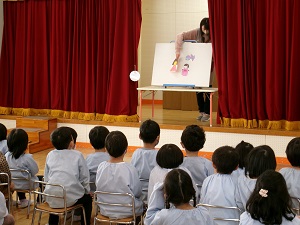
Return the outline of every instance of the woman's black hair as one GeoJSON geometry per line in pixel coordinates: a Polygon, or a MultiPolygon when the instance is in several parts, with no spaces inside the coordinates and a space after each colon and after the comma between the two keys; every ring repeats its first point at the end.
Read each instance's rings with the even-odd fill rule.
{"type": "Polygon", "coordinates": [[[162,168],[164,168],[171,169],[176,168],[183,163],[183,159],[184,157],[182,152],[178,146],[174,144],[164,144],[159,150],[156,157],[157,164],[162,168]]]}
{"type": "Polygon", "coordinates": [[[295,216],[291,208],[291,199],[287,189],[286,183],[284,177],[280,173],[273,170],[267,170],[258,177],[254,190],[246,204],[246,208],[249,213],[254,220],[257,220],[264,224],[270,225],[275,224],[282,224],[282,217],[284,217],[291,222],[295,216]],[[265,196],[260,194],[261,189],[267,192],[265,196]]]}
{"type": "Polygon", "coordinates": [[[175,206],[180,204],[187,203],[192,199],[193,199],[194,203],[194,208],[196,205],[196,192],[193,186],[192,180],[188,173],[185,171],[181,169],[173,169],[167,174],[165,179],[164,182],[164,188],[165,198],[166,208],[170,208],[170,203],[174,204],[175,206]]]}
{"type": "Polygon", "coordinates": [[[205,42],[205,38],[203,37],[204,33],[202,30],[202,26],[204,26],[205,30],[209,30],[208,31],[210,30],[209,22],[209,18],[206,17],[202,19],[200,23],[200,34],[202,42],[205,42]]]}
{"type": "Polygon", "coordinates": [[[197,125],[188,125],[182,133],[181,137],[181,141],[187,151],[195,152],[198,151],[203,148],[204,144],[206,140],[205,135],[205,133],[203,129],[197,125]]]}
{"type": "Polygon", "coordinates": [[[242,141],[235,147],[237,148],[235,148],[239,156],[239,168],[243,169],[244,167],[245,169],[246,159],[247,157],[250,152],[253,148],[253,145],[247,142],[242,141]]]}
{"type": "Polygon", "coordinates": [[[0,141],[6,140],[7,136],[7,129],[1,122],[0,124],[0,141]]]}
{"type": "Polygon", "coordinates": [[[245,170],[245,174],[247,177],[247,175],[251,178],[256,178],[260,176],[264,171],[269,170],[275,170],[277,165],[274,151],[273,150],[270,146],[266,145],[262,145],[252,149],[248,155],[246,162],[245,170]]]}
{"type": "Polygon", "coordinates": [[[23,154],[24,154],[27,148],[28,144],[28,135],[25,130],[21,129],[12,129],[7,138],[7,144],[9,152],[11,152],[13,157],[16,159],[17,159],[23,154]]]}
{"type": "Polygon", "coordinates": [[[286,153],[288,160],[291,164],[292,166],[296,167],[300,167],[300,137],[295,137],[297,138],[293,138],[288,144],[286,149],[286,153]]]}

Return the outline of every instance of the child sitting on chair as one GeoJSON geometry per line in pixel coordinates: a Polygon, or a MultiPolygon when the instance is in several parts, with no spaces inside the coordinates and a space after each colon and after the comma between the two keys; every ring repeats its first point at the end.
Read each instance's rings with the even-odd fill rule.
{"type": "MultiPolygon", "coordinates": [[[[86,217],[86,224],[90,224],[91,213],[92,209],[92,199],[89,193],[90,189],[89,184],[89,172],[84,158],[81,152],[73,150],[74,144],[72,135],[68,127],[60,127],[53,131],[50,137],[51,142],[56,149],[49,152],[46,159],[44,174],[44,179],[47,183],[64,185],[66,192],[67,207],[77,204],[82,204],[84,208],[86,217]]],[[[55,208],[63,208],[62,200],[51,198],[46,199],[50,207],[55,208]]],[[[49,220],[49,225],[57,225],[59,221],[59,216],[50,213],[49,220]]],[[[47,185],[44,192],[50,194],[57,194],[55,187],[48,188],[47,185]]],[[[85,224],[83,216],[81,218],[81,225],[85,224]]]]}
{"type": "Polygon", "coordinates": [[[262,145],[252,149],[248,155],[244,174],[240,175],[238,179],[235,195],[236,205],[244,212],[246,208],[246,203],[254,189],[257,179],[264,171],[269,170],[275,170],[277,165],[276,161],[275,154],[272,148],[266,145],[262,145]]]}
{"type": "Polygon", "coordinates": [[[86,160],[90,175],[90,179],[91,185],[90,183],[91,192],[94,192],[96,189],[95,183],[97,170],[98,167],[101,162],[110,160],[109,159],[109,154],[106,152],[105,147],[105,139],[108,134],[109,134],[109,130],[106,127],[102,126],[95,126],[94,128],[90,130],[89,135],[89,140],[95,151],[94,153],[87,155],[86,160]]]}
{"type": "Polygon", "coordinates": [[[207,210],[203,207],[195,208],[196,204],[196,190],[194,189],[192,180],[188,173],[181,169],[174,169],[168,173],[163,183],[157,183],[154,188],[153,194],[151,196],[149,200],[149,206],[147,210],[145,221],[145,225],[162,225],[160,224],[169,225],[180,225],[184,224],[193,225],[203,224],[208,225],[213,225],[214,223],[207,210]],[[192,199],[193,201],[193,205],[189,204],[192,199]],[[174,205],[170,208],[170,203],[174,205]]]}
{"type": "Polygon", "coordinates": [[[142,186],[142,191],[143,195],[142,197],[143,201],[147,201],[147,197],[149,180],[151,170],[157,165],[156,161],[156,157],[158,150],[155,149],[155,146],[159,143],[160,133],[160,128],[157,122],[149,119],[144,121],[140,127],[140,132],[139,137],[143,142],[143,147],[135,150],[132,156],[131,164],[137,169],[142,186]]]}
{"type": "MultiPolygon", "coordinates": [[[[212,156],[212,161],[217,173],[210,176],[205,179],[202,186],[200,198],[200,203],[229,207],[236,207],[234,194],[236,186],[236,181],[231,174],[238,166],[238,155],[235,150],[235,149],[229,146],[224,146],[215,150],[212,156]]],[[[224,209],[209,209],[210,213],[213,217],[230,218],[239,218],[239,214],[234,212],[229,212],[224,209]]],[[[218,222],[219,225],[224,223],[218,222]]]]}
{"type": "MultiPolygon", "coordinates": [[[[292,167],[283,168],[279,171],[283,176],[285,178],[288,190],[289,193],[291,197],[300,199],[300,147],[300,137],[296,137],[291,140],[288,144],[286,148],[286,155],[288,160],[292,166],[292,167]]],[[[299,203],[294,199],[293,200],[293,206],[298,208],[299,207],[299,203]]]]}
{"type": "Polygon", "coordinates": [[[14,225],[15,223],[14,217],[10,214],[9,215],[6,207],[6,201],[3,194],[2,193],[1,191],[0,193],[0,224],[3,225],[14,225]]]}
{"type": "Polygon", "coordinates": [[[1,151],[4,156],[8,151],[7,142],[7,129],[1,122],[0,125],[0,153],[1,151]]]}
{"type": "MultiPolygon", "coordinates": [[[[141,199],[142,192],[141,188],[141,184],[138,175],[137,171],[134,166],[128,163],[124,162],[124,157],[127,151],[128,145],[127,138],[122,132],[118,131],[111,131],[107,136],[105,142],[105,147],[107,151],[110,156],[109,160],[100,164],[97,170],[96,179],[96,191],[112,192],[123,193],[128,193],[132,194],[135,198],[135,212],[137,216],[141,215],[143,211],[143,203],[141,199]]],[[[122,207],[114,206],[101,206],[100,213],[105,216],[115,219],[119,219],[128,217],[132,216],[132,212],[131,208],[122,207]]],[[[97,199],[104,202],[109,202],[109,200],[102,196],[98,194],[97,199]]],[[[120,203],[126,200],[124,196],[117,196],[115,197],[120,203]]]]}
{"type": "Polygon", "coordinates": [[[205,178],[213,174],[214,174],[214,169],[211,161],[203,157],[198,156],[199,151],[202,149],[206,140],[205,137],[205,133],[203,129],[197,125],[188,125],[182,133],[181,138],[181,143],[182,147],[186,150],[186,157],[185,157],[182,165],[190,171],[193,179],[196,183],[200,194],[202,185],[205,178]]]}
{"type": "Polygon", "coordinates": [[[300,219],[296,217],[291,208],[291,199],[289,194],[287,188],[285,180],[281,174],[273,170],[266,170],[262,175],[258,177],[254,190],[250,196],[249,200],[247,201],[246,208],[247,211],[242,214],[240,218],[240,225],[259,225],[268,224],[295,225],[300,225],[300,219]]]}
{"type": "MultiPolygon", "coordinates": [[[[33,158],[32,154],[25,154],[28,144],[28,134],[22,129],[13,129],[9,134],[7,139],[7,143],[9,150],[6,154],[6,159],[10,169],[28,170],[31,176],[31,185],[25,180],[14,180],[14,189],[23,189],[28,190],[31,188],[38,188],[33,186],[33,182],[38,180],[37,174],[39,170],[38,166],[36,162],[33,158]]],[[[25,208],[31,203],[27,200],[24,192],[17,192],[20,201],[18,206],[21,208],[25,208]]],[[[12,178],[16,177],[17,178],[24,178],[24,179],[28,178],[27,173],[15,171],[12,171],[11,174],[12,178]]]]}

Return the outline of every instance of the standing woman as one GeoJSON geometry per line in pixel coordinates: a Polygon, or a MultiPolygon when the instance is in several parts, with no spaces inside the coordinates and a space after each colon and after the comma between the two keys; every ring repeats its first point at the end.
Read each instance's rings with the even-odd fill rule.
{"type": "MultiPolygon", "coordinates": [[[[175,46],[176,58],[178,60],[180,56],[180,52],[184,40],[194,40],[198,42],[199,43],[209,43],[211,42],[210,38],[209,25],[209,19],[207,18],[203,18],[200,23],[200,27],[189,31],[183,32],[177,35],[176,38],[175,46]]],[[[206,94],[202,92],[197,92],[196,94],[197,98],[198,108],[200,114],[197,118],[197,120],[201,120],[203,122],[209,121],[210,117],[210,100],[209,95],[206,94]]]]}

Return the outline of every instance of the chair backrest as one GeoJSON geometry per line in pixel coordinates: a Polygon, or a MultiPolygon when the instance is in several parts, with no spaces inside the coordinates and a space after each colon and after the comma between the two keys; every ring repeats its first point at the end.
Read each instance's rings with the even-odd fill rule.
{"type": "Polygon", "coordinates": [[[132,217],[134,222],[136,220],[135,207],[135,202],[134,197],[132,194],[128,193],[107,192],[103,191],[95,191],[94,193],[94,197],[95,213],[95,217],[96,217],[103,206],[107,207],[121,207],[130,208],[132,212],[132,217]],[[116,200],[115,201],[115,197],[124,197],[124,199],[128,199],[128,202],[124,203],[120,203],[120,201],[116,200]],[[108,201],[104,201],[100,199],[108,199],[108,201]]]}
{"type": "Polygon", "coordinates": [[[292,197],[291,196],[293,208],[292,209],[296,214],[297,215],[299,216],[300,214],[300,198],[292,197]]]}
{"type": "Polygon", "coordinates": [[[222,206],[207,204],[200,203],[196,205],[198,206],[197,207],[201,206],[205,207],[209,209],[220,209],[225,210],[229,212],[234,212],[239,216],[235,218],[230,218],[216,217],[212,218],[215,220],[224,221],[229,221],[237,223],[241,222],[240,221],[240,216],[242,212],[238,207],[234,207],[222,206]]]}
{"type": "Polygon", "coordinates": [[[6,186],[7,190],[8,191],[3,193],[5,197],[8,201],[8,210],[10,213],[11,203],[12,203],[11,200],[10,184],[11,183],[10,180],[10,178],[8,174],[6,173],[1,172],[0,175],[0,176],[4,176],[6,178],[4,179],[8,181],[4,183],[1,183],[0,181],[0,186],[6,186]],[[7,195],[4,194],[8,193],[7,194],[7,195]]]}
{"type": "MultiPolygon", "coordinates": [[[[11,175],[11,180],[15,182],[22,181],[25,183],[26,181],[27,183],[29,188],[28,189],[28,190],[32,190],[34,186],[32,185],[31,178],[31,174],[28,170],[22,169],[10,169],[11,175]]],[[[16,187],[15,189],[17,190],[16,187]]]]}
{"type": "Polygon", "coordinates": [[[38,196],[45,201],[49,200],[49,198],[60,199],[63,203],[63,207],[66,211],[67,206],[66,195],[66,191],[63,185],[57,184],[48,183],[43,181],[35,181],[34,184],[36,184],[41,187],[42,190],[45,190],[46,188],[51,189],[49,188],[55,189],[54,194],[46,193],[40,190],[35,190],[33,191],[34,195],[34,203],[36,206],[37,200],[37,196],[38,196]]]}

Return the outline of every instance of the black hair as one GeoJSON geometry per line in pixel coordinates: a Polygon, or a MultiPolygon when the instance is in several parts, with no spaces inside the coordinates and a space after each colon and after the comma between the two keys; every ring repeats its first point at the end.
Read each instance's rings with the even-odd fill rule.
{"type": "Polygon", "coordinates": [[[242,141],[235,147],[237,148],[235,148],[239,156],[239,168],[243,169],[244,167],[245,169],[246,159],[249,153],[253,148],[253,145],[247,142],[242,141]]]}
{"type": "Polygon", "coordinates": [[[114,157],[115,158],[122,156],[125,152],[127,150],[128,144],[126,136],[120,131],[111,131],[107,136],[105,140],[105,147],[110,156],[114,157]]]}
{"type": "Polygon", "coordinates": [[[50,138],[51,141],[53,146],[58,150],[68,149],[70,144],[73,139],[70,128],[68,127],[60,127],[56,129],[51,133],[50,138]]]}
{"type": "Polygon", "coordinates": [[[237,168],[238,164],[238,155],[234,148],[229,146],[224,146],[220,147],[214,151],[212,157],[212,161],[217,170],[218,173],[225,174],[230,174],[237,168]]]}
{"type": "Polygon", "coordinates": [[[286,182],[284,178],[280,173],[273,170],[267,170],[258,177],[254,190],[250,196],[246,204],[246,208],[249,213],[254,220],[257,220],[264,224],[270,225],[275,224],[282,224],[282,217],[284,217],[291,222],[295,216],[295,215],[291,209],[291,199],[289,194],[287,188],[286,182]],[[260,193],[261,189],[267,190],[266,196],[262,196],[260,193]]]}
{"type": "Polygon", "coordinates": [[[205,38],[203,37],[204,33],[202,30],[202,26],[204,26],[205,30],[206,30],[210,31],[209,18],[206,17],[202,19],[200,23],[200,35],[202,42],[205,42],[205,38]]]}
{"type": "Polygon", "coordinates": [[[78,135],[75,129],[74,129],[70,127],[66,127],[70,130],[73,140],[74,144],[76,144],[77,137],[78,135]]]}
{"type": "Polygon", "coordinates": [[[9,152],[11,152],[13,157],[16,159],[17,159],[23,154],[24,154],[28,146],[28,135],[25,130],[21,129],[12,129],[7,138],[7,144],[9,152]]]}
{"type": "Polygon", "coordinates": [[[7,136],[7,129],[1,122],[0,124],[0,141],[6,140],[7,136]]]}
{"type": "Polygon", "coordinates": [[[245,173],[246,177],[247,175],[251,178],[258,178],[264,171],[269,170],[275,170],[277,165],[274,151],[273,150],[270,146],[266,145],[262,145],[252,149],[248,155],[245,168],[245,173]]]}
{"type": "Polygon", "coordinates": [[[153,143],[157,138],[160,134],[160,128],[159,124],[155,121],[150,119],[148,119],[141,124],[140,129],[140,136],[141,140],[145,143],[153,143]]]}
{"type": "Polygon", "coordinates": [[[175,206],[181,204],[185,203],[189,203],[189,202],[192,198],[194,202],[194,208],[196,205],[196,192],[193,186],[192,180],[188,173],[185,171],[181,169],[172,169],[166,176],[164,182],[164,188],[165,198],[166,208],[170,208],[170,203],[174,204],[175,206]]]}
{"type": "Polygon", "coordinates": [[[289,162],[290,162],[292,166],[296,167],[300,167],[300,137],[295,137],[297,138],[293,138],[288,144],[285,152],[286,152],[287,157],[289,162]]]}
{"type": "Polygon", "coordinates": [[[156,161],[158,165],[162,168],[173,169],[171,168],[176,168],[180,165],[182,164],[183,160],[184,157],[182,152],[178,146],[174,144],[164,144],[159,150],[156,157],[156,161]]]}
{"type": "Polygon", "coordinates": [[[181,137],[181,141],[187,151],[195,152],[198,151],[203,148],[204,144],[206,140],[205,135],[205,133],[203,129],[197,125],[188,125],[182,133],[181,137]]]}
{"type": "Polygon", "coordinates": [[[105,139],[109,133],[109,131],[106,127],[102,126],[96,126],[90,130],[89,134],[89,138],[90,142],[94,149],[101,149],[105,147],[105,139]]]}

